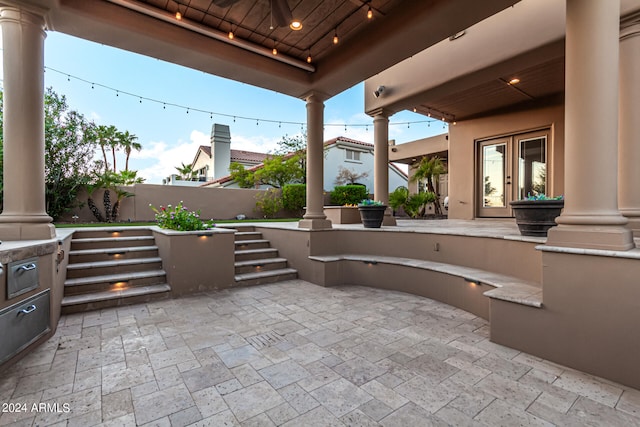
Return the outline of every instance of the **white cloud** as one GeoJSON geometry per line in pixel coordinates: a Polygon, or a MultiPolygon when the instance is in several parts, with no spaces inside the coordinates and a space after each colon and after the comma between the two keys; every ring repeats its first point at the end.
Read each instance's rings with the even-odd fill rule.
{"type": "Polygon", "coordinates": [[[176,172],[175,167],[181,165],[181,163],[190,164],[193,160],[200,145],[209,145],[209,137],[201,131],[193,130],[190,135],[190,142],[180,141],[175,145],[169,146],[165,141],[154,141],[144,145],[140,152],[132,152],[130,161],[131,163],[131,169],[138,169],[138,175],[144,178],[147,183],[161,183],[163,179],[176,172]]]}
{"type": "Polygon", "coordinates": [[[268,137],[261,135],[248,137],[243,135],[232,133],[231,142],[231,148],[241,150],[264,153],[273,152],[277,147],[278,143],[282,138],[268,137]]]}

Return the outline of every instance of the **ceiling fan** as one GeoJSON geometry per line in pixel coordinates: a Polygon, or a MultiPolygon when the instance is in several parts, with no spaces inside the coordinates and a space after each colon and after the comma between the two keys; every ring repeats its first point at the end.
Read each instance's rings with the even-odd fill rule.
{"type": "MultiPolygon", "coordinates": [[[[288,4],[287,0],[269,0],[270,4],[271,12],[273,19],[274,23],[279,27],[284,27],[289,26],[293,18],[291,10],[288,4]]],[[[222,8],[228,8],[236,3],[241,0],[213,0],[214,4],[222,8]]]]}

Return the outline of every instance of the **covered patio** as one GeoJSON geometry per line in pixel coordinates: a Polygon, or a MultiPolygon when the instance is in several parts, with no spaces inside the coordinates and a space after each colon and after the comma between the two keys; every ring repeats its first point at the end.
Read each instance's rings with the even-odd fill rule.
{"type": "Polygon", "coordinates": [[[0,401],[15,404],[47,403],[50,410],[1,413],[0,425],[206,426],[303,426],[534,425],[636,425],[640,423],[640,392],[491,342],[488,321],[467,312],[436,301],[399,292],[352,286],[325,288],[300,280],[206,293],[179,299],[63,316],[55,336],[5,373],[0,384],[0,401]]]}
{"type": "MultiPolygon", "coordinates": [[[[0,423],[82,425],[98,424],[205,425],[343,425],[477,424],[638,424],[640,372],[637,368],[640,346],[637,337],[640,259],[634,234],[639,192],[634,182],[637,154],[637,98],[620,97],[623,141],[618,144],[618,49],[622,50],[624,82],[633,94],[640,88],[634,69],[640,30],[637,0],[621,0],[621,9],[596,1],[566,0],[566,30],[540,35],[558,58],[566,36],[566,107],[553,106],[553,120],[543,123],[554,130],[556,166],[553,187],[565,189],[566,209],[547,239],[520,238],[512,222],[474,219],[474,189],[451,171],[451,181],[457,188],[452,207],[466,221],[397,222],[389,215],[382,230],[365,230],[360,226],[334,226],[324,216],[322,187],[324,100],[367,78],[365,106],[373,121],[376,152],[374,198],[388,202],[388,123],[395,110],[420,107],[451,92],[418,74],[419,87],[399,77],[422,73],[420,53],[505,9],[517,15],[542,2],[451,0],[424,2],[329,1],[336,10],[347,10],[325,23],[310,2],[299,2],[315,37],[310,43],[284,27],[261,33],[267,17],[258,0],[242,13],[251,23],[235,29],[249,32],[242,43],[225,35],[237,16],[220,16],[210,1],[173,2],[120,0],[1,0],[0,15],[4,46],[4,210],[0,216],[2,267],[18,261],[30,272],[40,265],[39,281],[22,293],[11,293],[3,281],[0,310],[18,310],[13,318],[36,311],[26,298],[42,297],[46,307],[45,332],[3,360],[0,394],[4,401],[51,403],[41,411],[2,413],[0,423]],[[299,272],[299,279],[269,286],[233,288],[234,232],[216,231],[190,276],[206,276],[209,267],[224,269],[224,273],[208,277],[219,289],[175,299],[59,317],[71,236],[54,229],[44,203],[43,59],[45,30],[57,30],[299,97],[307,108],[307,212],[295,225],[256,225],[299,272]],[[381,19],[370,24],[356,12],[373,4],[381,19]],[[336,49],[326,36],[345,30],[336,49]],[[625,168],[617,169],[617,152],[632,151],[620,159],[625,168]],[[378,85],[387,87],[379,98],[371,94],[378,85]],[[212,252],[227,262],[212,262],[212,252]],[[594,180],[593,170],[606,171],[594,180]],[[279,57],[273,39],[281,42],[279,57]]],[[[177,250],[161,263],[186,270],[186,250],[177,250]]],[[[458,170],[474,171],[473,157],[457,152],[458,170]]],[[[509,61],[545,57],[549,51],[532,47],[526,57],[498,58],[509,61]]],[[[464,122],[451,135],[475,144],[464,122]]],[[[488,68],[474,72],[472,81],[454,78],[469,89],[488,68]]],[[[502,127],[493,127],[488,134],[502,134],[502,127]]],[[[487,59],[483,49],[470,49],[487,59]]],[[[473,124],[474,114],[462,118],[473,124]]]]}

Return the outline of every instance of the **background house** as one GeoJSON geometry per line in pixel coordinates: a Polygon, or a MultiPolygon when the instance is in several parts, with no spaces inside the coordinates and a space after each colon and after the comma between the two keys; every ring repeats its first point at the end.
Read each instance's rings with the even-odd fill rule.
{"type": "MultiPolygon", "coordinates": [[[[230,149],[231,140],[229,126],[215,123],[212,128],[211,146],[200,146],[192,164],[194,170],[198,172],[198,184],[207,187],[218,187],[241,188],[229,175],[229,165],[233,162],[237,162],[249,169],[254,169],[262,167],[262,162],[269,154],[230,149]]],[[[324,143],[325,152],[324,165],[324,191],[330,191],[334,188],[336,179],[341,169],[345,168],[356,174],[367,174],[356,182],[365,186],[369,191],[373,191],[374,148],[373,144],[342,137],[337,137],[324,143]]],[[[393,163],[389,163],[389,188],[393,190],[399,186],[407,186],[408,182],[407,174],[399,167],[393,163]]],[[[182,181],[178,181],[174,183],[182,186],[182,181]]]]}

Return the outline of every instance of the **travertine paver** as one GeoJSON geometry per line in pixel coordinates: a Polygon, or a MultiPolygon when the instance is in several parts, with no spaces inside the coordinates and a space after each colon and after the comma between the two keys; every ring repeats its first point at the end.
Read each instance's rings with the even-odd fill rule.
{"type": "Polygon", "coordinates": [[[468,425],[472,426],[553,425],[640,425],[640,392],[488,341],[488,323],[466,312],[439,302],[403,293],[351,286],[324,289],[298,279],[276,284],[212,292],[189,297],[62,317],[56,335],[0,376],[0,402],[14,404],[14,410],[0,412],[0,425],[37,426],[186,426],[381,426],[468,425]],[[276,338],[266,346],[254,338],[266,334],[276,338]]]}

